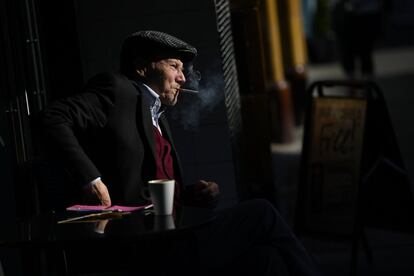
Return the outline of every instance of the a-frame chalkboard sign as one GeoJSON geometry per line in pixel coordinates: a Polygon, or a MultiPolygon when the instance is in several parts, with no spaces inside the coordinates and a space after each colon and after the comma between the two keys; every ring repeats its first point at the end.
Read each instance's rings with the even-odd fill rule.
{"type": "Polygon", "coordinates": [[[304,130],[304,138],[302,152],[295,223],[295,229],[298,234],[345,237],[353,239],[353,260],[359,240],[363,239],[363,230],[365,226],[414,232],[414,202],[411,189],[382,92],[374,82],[364,81],[347,81],[318,81],[311,84],[307,91],[307,106],[304,130]]]}

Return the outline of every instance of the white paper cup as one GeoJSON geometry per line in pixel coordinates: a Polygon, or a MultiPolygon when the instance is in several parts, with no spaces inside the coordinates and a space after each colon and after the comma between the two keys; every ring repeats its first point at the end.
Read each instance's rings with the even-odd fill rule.
{"type": "Polygon", "coordinates": [[[152,180],[148,181],[148,185],[151,199],[153,204],[155,215],[171,215],[173,210],[174,195],[175,181],[167,179],[160,179],[156,180],[152,180]]]}

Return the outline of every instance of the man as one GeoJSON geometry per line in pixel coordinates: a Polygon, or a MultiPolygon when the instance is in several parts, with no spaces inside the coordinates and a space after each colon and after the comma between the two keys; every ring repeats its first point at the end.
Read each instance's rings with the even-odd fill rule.
{"type": "Polygon", "coordinates": [[[387,0],[338,0],[334,2],[332,11],[333,29],[335,32],[338,43],[339,56],[342,68],[347,78],[352,79],[359,78],[371,80],[375,74],[375,64],[373,59],[373,55],[376,44],[381,35],[384,30],[384,24],[386,21],[387,14],[390,10],[391,1],[387,0]]]}
{"type": "MultiPolygon", "coordinates": [[[[63,163],[70,175],[81,188],[85,202],[94,203],[110,206],[112,202],[119,204],[134,205],[146,203],[143,188],[148,180],[156,178],[173,178],[177,180],[178,185],[182,185],[179,163],[171,138],[171,134],[163,113],[165,107],[176,105],[181,86],[186,82],[183,70],[184,62],[190,62],[197,54],[196,49],[180,40],[159,32],[145,31],[135,33],[126,39],[122,49],[121,68],[123,75],[109,74],[99,74],[89,81],[83,93],[53,104],[43,113],[43,128],[48,139],[54,146],[54,152],[63,163]],[[154,138],[161,138],[172,150],[165,160],[156,159],[161,156],[154,138]]],[[[200,181],[195,189],[201,201],[214,200],[218,193],[218,185],[212,182],[200,181]]]]}
{"type": "MultiPolygon", "coordinates": [[[[43,128],[56,154],[79,187],[86,202],[93,202],[108,206],[112,204],[133,205],[146,203],[144,193],[147,180],[161,178],[176,179],[176,204],[187,203],[208,206],[214,203],[219,193],[218,184],[201,179],[190,192],[183,188],[179,161],[163,111],[167,107],[171,107],[176,104],[182,87],[186,80],[184,69],[197,55],[196,49],[185,42],[168,34],[154,31],[141,31],[128,36],[124,42],[121,55],[121,74],[100,74],[91,79],[86,86],[84,93],[62,100],[50,106],[43,114],[43,128]]],[[[271,204],[263,200],[252,200],[218,213],[216,220],[195,233],[199,252],[199,272],[214,275],[222,273],[260,275],[273,275],[277,272],[286,273],[287,270],[292,275],[317,275],[317,271],[310,257],[271,204]]]]}

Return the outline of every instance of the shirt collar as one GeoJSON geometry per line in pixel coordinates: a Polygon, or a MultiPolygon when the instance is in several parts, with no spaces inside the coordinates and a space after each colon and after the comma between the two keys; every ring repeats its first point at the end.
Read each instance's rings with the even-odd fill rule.
{"type": "Polygon", "coordinates": [[[147,89],[143,89],[146,91],[143,94],[150,106],[150,108],[151,114],[154,119],[158,119],[163,112],[164,110],[162,107],[161,101],[159,95],[151,88],[147,85],[145,84],[141,84],[147,89]]]}

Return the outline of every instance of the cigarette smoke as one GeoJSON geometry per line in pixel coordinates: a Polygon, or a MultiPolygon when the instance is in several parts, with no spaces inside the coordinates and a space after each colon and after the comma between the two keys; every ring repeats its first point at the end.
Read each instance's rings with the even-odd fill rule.
{"type": "Polygon", "coordinates": [[[200,75],[191,69],[191,73],[186,76],[186,83],[185,88],[196,90],[198,90],[199,94],[180,93],[178,103],[171,111],[172,118],[177,121],[187,130],[193,130],[198,128],[200,121],[212,112],[224,98],[224,85],[222,76],[216,73],[213,74],[206,72],[200,80],[200,75]]]}

